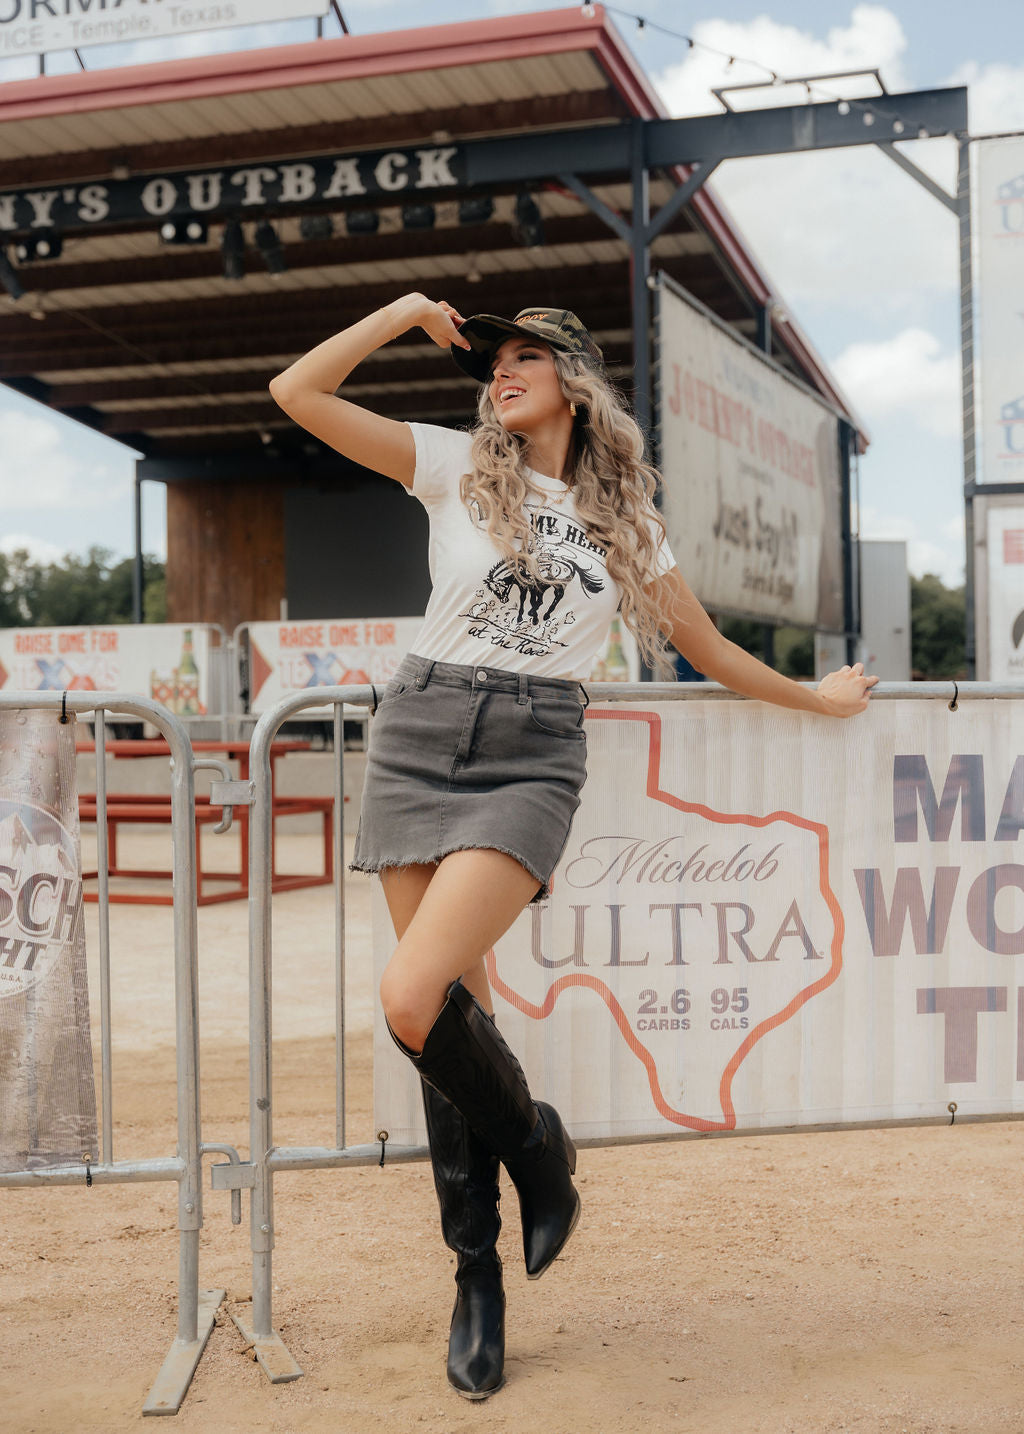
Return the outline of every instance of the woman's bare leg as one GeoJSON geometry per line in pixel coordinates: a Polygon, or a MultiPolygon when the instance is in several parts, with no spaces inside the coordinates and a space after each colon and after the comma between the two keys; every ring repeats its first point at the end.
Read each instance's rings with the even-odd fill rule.
{"type": "MultiPolygon", "coordinates": [[[[402,868],[388,868],[381,872],[381,882],[396,936],[400,940],[404,935],[437,868],[437,864],[412,864],[402,868]]],[[[493,1002],[484,962],[485,951],[461,977],[463,983],[488,1014],[493,1015],[493,1002]]]]}
{"type": "MultiPolygon", "coordinates": [[[[419,1051],[446,998],[451,982],[461,977],[474,996],[478,994],[465,977],[475,982],[483,975],[482,956],[500,938],[537,892],[539,882],[514,858],[491,848],[454,852],[442,860],[422,888],[381,981],[381,999],[391,1030],[411,1051],[419,1051]]],[[[399,920],[403,920],[414,899],[412,894],[398,899],[399,920]]],[[[401,878],[389,883],[394,889],[401,884],[401,878]]]]}

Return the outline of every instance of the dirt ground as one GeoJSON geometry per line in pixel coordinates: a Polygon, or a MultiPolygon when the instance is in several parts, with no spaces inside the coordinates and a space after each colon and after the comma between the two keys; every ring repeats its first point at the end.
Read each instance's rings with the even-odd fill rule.
{"type": "MultiPolygon", "coordinates": [[[[715,1434],[1020,1434],[1024,1427],[1024,1275],[1020,1210],[1024,1124],[992,1124],[735,1138],[585,1151],[579,1162],[584,1217],[563,1258],[536,1284],[522,1274],[514,1193],[505,1193],[502,1243],[508,1296],[507,1386],[487,1403],[468,1404],[447,1388],[444,1361],[453,1287],[451,1258],[441,1242],[431,1174],[425,1165],[286,1174],[275,1181],[277,1236],[274,1269],[276,1325],[306,1374],[296,1383],[272,1387],[248,1354],[226,1311],[243,1307],[251,1292],[246,1200],[241,1227],[229,1223],[229,1196],[206,1190],[200,1283],[229,1293],[175,1427],[185,1431],[364,1431],[376,1426],[434,1434],[492,1430],[549,1434],[676,1430],[715,1434]]],[[[6,1191],[0,1239],[0,1427],[8,1434],[138,1430],[142,1403],[176,1331],[176,1193],[172,1184],[6,1191]]],[[[168,1154],[174,1146],[169,912],[113,908],[115,1158],[168,1154]]],[[[281,1143],[327,1142],[333,1123],[333,1074],[326,979],[332,905],[327,890],[286,894],[276,899],[275,1138],[281,1143]]],[[[200,911],[203,1135],[247,1149],[246,910],[241,902],[200,911]]],[[[349,1140],[372,1140],[368,885],[357,877],[351,891],[349,1140]]],[[[295,837],[289,859],[312,860],[311,838],[295,837]]]]}

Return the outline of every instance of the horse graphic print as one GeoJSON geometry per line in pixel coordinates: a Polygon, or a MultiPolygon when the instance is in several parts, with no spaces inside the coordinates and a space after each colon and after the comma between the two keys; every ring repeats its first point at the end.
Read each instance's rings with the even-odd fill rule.
{"type": "Polygon", "coordinates": [[[577,621],[577,606],[606,590],[606,550],[590,540],[581,528],[561,514],[543,509],[529,513],[535,538],[532,548],[540,578],[517,572],[514,563],[502,558],[490,568],[469,609],[460,615],[470,620],[468,634],[488,644],[526,655],[544,656],[557,647],[568,647],[564,630],[577,621]]]}

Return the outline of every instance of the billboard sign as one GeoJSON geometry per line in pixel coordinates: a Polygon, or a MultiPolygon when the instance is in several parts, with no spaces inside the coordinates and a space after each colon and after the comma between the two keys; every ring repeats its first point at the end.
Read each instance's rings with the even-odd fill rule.
{"type": "Polygon", "coordinates": [[[325,16],[330,8],[330,0],[236,0],[232,3],[200,3],[185,5],[176,0],[58,0],[0,0],[0,59],[99,45],[171,38],[184,34],[237,26],[325,16]]]}
{"type": "Polygon", "coordinates": [[[658,289],[659,346],[656,377],[660,463],[664,485],[663,512],[673,553],[699,599],[711,610],[843,632],[839,419],[835,411],[663,277],[658,289]]]}
{"type": "Polygon", "coordinates": [[[1018,506],[986,504],[986,535],[988,658],[988,679],[994,681],[1024,683],[1024,500],[1018,506]]]}
{"type": "Polygon", "coordinates": [[[1019,357],[1024,350],[1024,136],[975,141],[977,172],[978,337],[981,396],[981,449],[977,470],[978,483],[1024,483],[1024,374],[1019,357]]]}

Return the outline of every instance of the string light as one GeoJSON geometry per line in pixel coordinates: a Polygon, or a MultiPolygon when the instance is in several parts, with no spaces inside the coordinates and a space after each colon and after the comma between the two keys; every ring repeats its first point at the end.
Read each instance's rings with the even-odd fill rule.
{"type": "MultiPolygon", "coordinates": [[[[731,72],[736,64],[749,66],[764,72],[773,88],[792,83],[803,83],[807,93],[807,103],[812,103],[812,83],[806,80],[789,81],[763,62],[732,54],[665,26],[649,18],[606,3],[603,8],[609,13],[634,21],[638,32],[653,31],[684,43],[688,51],[699,50],[726,61],[725,69],[731,72]]],[[[891,125],[894,134],[901,135],[906,132],[907,124],[902,118],[876,106],[867,100],[847,100],[825,90],[819,84],[814,87],[825,102],[837,101],[837,114],[846,117],[856,108],[866,126],[874,125],[878,121],[891,125]]],[[[581,5],[581,12],[588,18],[595,14],[595,6],[589,2],[581,5]]],[[[928,138],[929,134],[926,128],[917,128],[917,138],[928,138]]]]}

